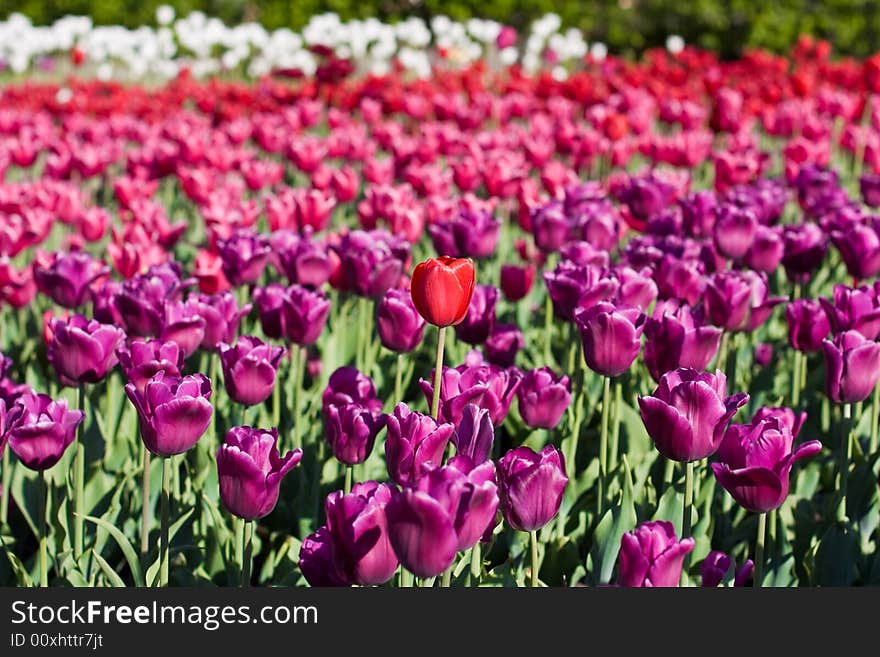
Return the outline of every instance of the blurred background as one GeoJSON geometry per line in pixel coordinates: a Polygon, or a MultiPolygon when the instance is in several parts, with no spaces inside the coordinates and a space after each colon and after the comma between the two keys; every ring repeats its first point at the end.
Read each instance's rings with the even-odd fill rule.
{"type": "Polygon", "coordinates": [[[735,57],[752,46],[779,52],[787,50],[802,33],[830,40],[838,54],[865,56],[880,49],[880,0],[425,0],[148,0],[0,0],[0,17],[17,11],[38,24],[47,24],[67,14],[91,16],[96,24],[118,24],[130,27],[155,23],[156,8],[164,3],[174,7],[179,17],[197,9],[231,24],[255,20],[270,28],[301,28],[313,15],[332,10],[344,19],[374,17],[387,21],[415,15],[426,19],[443,14],[460,21],[471,17],[490,18],[521,28],[548,12],[559,13],[565,27],[579,27],[588,41],[604,41],[614,53],[628,54],[663,45],[670,34],[679,34],[687,42],[716,50],[726,57],[735,57]]]}

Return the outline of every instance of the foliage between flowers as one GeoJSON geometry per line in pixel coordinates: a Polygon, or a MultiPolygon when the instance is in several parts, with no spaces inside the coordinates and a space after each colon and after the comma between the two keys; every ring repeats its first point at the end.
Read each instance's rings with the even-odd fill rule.
{"type": "Polygon", "coordinates": [[[141,87],[70,81],[63,103],[54,84],[9,85],[0,101],[4,182],[0,190],[0,346],[9,357],[0,370],[0,433],[4,438],[1,582],[87,586],[155,585],[202,585],[407,584],[398,562],[427,585],[676,585],[683,569],[686,583],[792,585],[880,583],[876,382],[880,374],[877,223],[880,114],[876,61],[831,63],[820,45],[804,41],[787,60],[759,54],[727,65],[698,50],[587,64],[566,80],[479,65],[418,81],[402,76],[243,83],[178,79],[148,95],[141,87]],[[436,421],[430,417],[437,331],[422,320],[448,326],[436,421]],[[475,259],[476,284],[468,261],[430,259],[410,281],[413,265],[436,255],[475,259]],[[153,455],[142,485],[145,444],[153,455]]]}

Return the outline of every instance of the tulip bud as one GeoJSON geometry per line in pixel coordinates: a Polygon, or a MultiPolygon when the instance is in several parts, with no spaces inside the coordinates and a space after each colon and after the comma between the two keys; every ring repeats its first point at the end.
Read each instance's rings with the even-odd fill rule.
{"type": "Polygon", "coordinates": [[[51,326],[53,337],[47,348],[47,358],[55,369],[63,385],[74,386],[84,383],[96,383],[102,380],[118,361],[116,351],[125,338],[124,332],[117,327],[103,324],[93,320],[89,321],[81,315],[75,315],[66,321],[58,319],[52,321],[51,326]]]}
{"type": "Polygon", "coordinates": [[[99,279],[110,273],[110,268],[83,251],[72,251],[68,253],[57,253],[47,256],[39,253],[35,260],[33,277],[37,287],[41,292],[63,307],[71,309],[77,308],[86,302],[92,285],[99,279]]]}
{"type": "Polygon", "coordinates": [[[136,388],[142,392],[147,382],[160,371],[171,377],[180,377],[183,366],[184,356],[177,343],[154,340],[133,339],[128,346],[123,344],[117,350],[117,355],[122,369],[129,383],[134,384],[136,388]]]}
{"type": "Polygon", "coordinates": [[[271,248],[268,242],[264,237],[248,231],[240,230],[228,239],[218,241],[218,250],[223,262],[223,272],[230,283],[235,286],[256,283],[260,278],[271,255],[271,248]]]}
{"type": "Polygon", "coordinates": [[[803,352],[816,352],[822,347],[822,343],[830,331],[830,323],[827,315],[822,306],[818,301],[806,299],[798,299],[788,304],[786,308],[786,318],[788,326],[789,342],[793,348],[803,352]]]}
{"type": "Polygon", "coordinates": [[[311,587],[335,587],[348,586],[352,583],[345,572],[339,549],[330,531],[326,526],[322,526],[314,533],[306,537],[303,541],[300,549],[298,566],[311,587]]]}
{"type": "MultiPolygon", "coordinates": [[[[516,368],[503,369],[497,366],[485,364],[473,365],[464,364],[456,368],[443,367],[440,400],[440,419],[455,424],[460,423],[465,406],[472,403],[488,410],[493,424],[498,427],[506,417],[517,389],[521,383],[522,375],[516,368]]],[[[420,378],[419,384],[429,404],[432,400],[433,390],[433,383],[420,378]]]]}
{"type": "Polygon", "coordinates": [[[498,466],[498,478],[502,511],[505,519],[512,528],[522,531],[531,531],[540,529],[551,521],[560,508],[568,478],[565,473],[564,457],[558,449],[551,445],[546,445],[538,454],[528,447],[522,446],[508,451],[500,460],[498,466]]]}
{"type": "Polygon", "coordinates": [[[880,306],[875,283],[875,287],[864,285],[854,289],[843,285],[835,285],[833,292],[833,301],[823,298],[818,299],[829,318],[832,332],[840,333],[852,330],[856,330],[868,339],[876,339],[880,333],[880,306]]]}
{"type": "MultiPolygon", "coordinates": [[[[41,471],[52,467],[60,460],[67,448],[76,439],[76,431],[84,416],[82,410],[68,410],[68,403],[65,399],[53,400],[48,395],[26,392],[16,402],[17,408],[15,422],[8,428],[7,439],[9,446],[23,464],[30,469],[41,471]]],[[[11,413],[11,409],[7,413],[7,419],[11,413]]]]}
{"type": "Polygon", "coordinates": [[[325,424],[326,436],[336,458],[345,465],[353,465],[364,462],[372,451],[376,436],[384,425],[384,416],[376,418],[367,408],[355,403],[338,406],[331,404],[325,410],[325,424]]]}
{"type": "Polygon", "coordinates": [[[451,423],[439,424],[430,416],[411,411],[403,402],[397,404],[392,414],[386,416],[386,428],[385,455],[388,471],[392,480],[402,486],[413,484],[418,481],[426,464],[441,465],[446,446],[455,429],[451,423]]]}
{"type": "Polygon", "coordinates": [[[646,318],[639,310],[629,307],[618,307],[606,302],[602,302],[584,311],[580,311],[576,316],[582,339],[584,358],[589,368],[602,375],[611,377],[618,376],[627,370],[640,352],[640,339],[646,318]]]}
{"type": "Polygon", "coordinates": [[[219,344],[221,362],[226,390],[232,400],[250,407],[262,403],[270,396],[276,383],[276,376],[280,361],[287,351],[282,347],[274,347],[252,336],[242,336],[233,347],[224,343],[219,344]]]}
{"type": "Polygon", "coordinates": [[[514,365],[517,353],[525,346],[525,340],[523,334],[515,324],[496,324],[484,344],[484,350],[487,361],[500,367],[510,367],[514,365]]]}
{"type": "Polygon", "coordinates": [[[217,451],[216,457],[221,501],[229,512],[248,521],[259,519],[271,513],[277,503],[281,479],[299,463],[302,457],[302,449],[290,450],[281,458],[277,448],[277,429],[264,430],[246,426],[232,427],[227,433],[224,442],[217,451]]]}
{"type": "Polygon", "coordinates": [[[463,410],[461,419],[455,427],[452,437],[452,441],[456,448],[456,454],[467,457],[472,462],[476,464],[482,463],[490,458],[494,441],[494,429],[488,411],[473,404],[468,404],[463,410]]]}
{"type": "Polygon", "coordinates": [[[645,327],[646,340],[644,354],[645,362],[652,377],[657,381],[667,372],[683,367],[704,370],[717,352],[722,332],[718,327],[703,325],[687,305],[681,305],[671,300],[658,303],[651,318],[647,319],[645,327]]]}
{"type": "Polygon", "coordinates": [[[467,312],[462,321],[455,326],[456,338],[473,345],[482,344],[489,336],[495,323],[495,307],[499,291],[493,286],[489,285],[475,285],[467,312]]]}
{"type": "Polygon", "coordinates": [[[518,406],[520,414],[523,420],[529,427],[551,429],[557,426],[563,414],[571,403],[570,383],[569,376],[557,376],[548,366],[526,372],[517,391],[518,406]]]}
{"type": "Polygon", "coordinates": [[[347,404],[357,404],[365,407],[375,416],[380,415],[382,408],[382,401],[378,399],[376,389],[372,379],[352,366],[343,366],[334,371],[329,378],[327,386],[322,396],[322,410],[326,414],[330,405],[343,406],[347,404]]]}
{"type": "Polygon", "coordinates": [[[456,259],[445,256],[438,258],[432,258],[416,266],[412,276],[411,291],[412,300],[419,313],[430,323],[440,327],[458,324],[463,321],[467,313],[474,292],[475,274],[473,262],[468,259],[456,259]]]}
{"type": "Polygon", "coordinates": [[[851,330],[835,336],[833,342],[826,339],[822,342],[826,371],[826,392],[831,400],[838,403],[850,403],[863,401],[869,396],[880,378],[880,343],[866,339],[859,331],[851,330]]]}
{"type": "Polygon", "coordinates": [[[421,343],[426,323],[415,307],[408,291],[393,288],[388,290],[377,306],[376,326],[382,345],[388,349],[400,353],[411,352],[421,343]]]}
{"type": "Polygon", "coordinates": [[[186,452],[196,444],[210,424],[213,408],[209,400],[212,391],[210,380],[200,374],[190,375],[180,378],[166,375],[161,371],[145,384],[142,392],[131,382],[125,386],[126,393],[138,413],[141,437],[146,447],[155,455],[165,458],[186,452]]]}
{"type": "Polygon", "coordinates": [[[665,521],[652,521],[643,523],[633,531],[623,534],[618,560],[618,584],[627,587],[678,587],[684,559],[694,548],[694,539],[690,537],[678,541],[672,523],[665,521]]]}
{"type": "Polygon", "coordinates": [[[685,368],[681,368],[664,374],[653,396],[639,397],[639,404],[643,421],[647,431],[658,451],[667,458],[677,461],[688,462],[708,457],[718,449],[728,423],[736,413],[748,400],[748,394],[742,393],[727,397],[726,377],[720,371],[713,374],[685,368]]]}
{"type": "Polygon", "coordinates": [[[249,314],[252,308],[252,304],[246,304],[239,309],[238,304],[233,294],[227,291],[210,296],[205,294],[191,294],[186,301],[204,321],[204,336],[200,345],[204,349],[215,350],[220,343],[232,343],[235,339],[242,319],[249,314]]]}

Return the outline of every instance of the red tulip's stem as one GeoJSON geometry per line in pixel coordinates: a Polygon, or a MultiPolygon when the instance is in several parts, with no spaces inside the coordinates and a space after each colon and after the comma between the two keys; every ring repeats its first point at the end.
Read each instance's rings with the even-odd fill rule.
{"type": "Polygon", "coordinates": [[[395,378],[394,389],[394,395],[393,406],[402,401],[402,373],[405,363],[403,353],[398,353],[396,360],[395,378]]]}
{"type": "Polygon", "coordinates": [[[872,425],[869,446],[869,456],[874,455],[878,450],[878,424],[878,420],[880,420],[880,384],[874,386],[872,402],[872,425]]]}
{"type": "Polygon", "coordinates": [[[48,533],[47,522],[47,506],[48,484],[46,477],[45,470],[40,470],[39,494],[38,519],[40,531],[39,534],[39,557],[40,579],[40,586],[44,588],[48,586],[47,534],[48,533]]]}
{"type": "Polygon", "coordinates": [[[765,535],[766,531],[766,513],[760,513],[758,517],[758,525],[755,551],[754,572],[754,587],[759,589],[762,585],[764,568],[765,535]]]}
{"type": "Polygon", "coordinates": [[[439,407],[441,391],[443,360],[445,340],[447,327],[443,326],[438,328],[438,339],[436,355],[431,412],[431,416],[439,421],[439,407]]]}
{"type": "Polygon", "coordinates": [[[5,449],[3,454],[2,463],[2,490],[0,490],[0,526],[4,526],[8,523],[9,494],[11,478],[11,470],[12,466],[9,454],[11,449],[5,449]]]}
{"type": "Polygon", "coordinates": [[[149,552],[149,535],[151,520],[151,507],[150,503],[151,487],[151,453],[144,445],[142,484],[142,506],[141,529],[141,543],[140,547],[142,556],[146,557],[149,552]]]}
{"type": "Polygon", "coordinates": [[[597,518],[601,519],[604,508],[606,483],[608,467],[608,434],[610,413],[611,393],[611,377],[604,377],[603,395],[601,421],[601,428],[599,450],[599,470],[597,500],[597,518]]]}
{"type": "MultiPolygon", "coordinates": [[[[683,539],[691,536],[691,524],[693,508],[694,476],[694,462],[690,461],[685,464],[685,486],[683,506],[682,528],[681,539],[683,539]]],[[[682,585],[687,586],[689,582],[688,571],[690,563],[689,553],[685,558],[682,570],[682,585]]]]}
{"type": "Polygon", "coordinates": [[[345,469],[344,492],[345,495],[348,495],[351,491],[353,483],[353,466],[347,465],[345,469]]]}
{"type": "Polygon", "coordinates": [[[251,582],[252,557],[253,543],[253,534],[254,530],[253,521],[247,521],[243,521],[242,542],[243,542],[242,551],[243,556],[241,564],[241,587],[249,587],[251,582]]]}
{"type": "Polygon", "coordinates": [[[530,586],[534,588],[539,587],[539,573],[538,550],[538,539],[536,530],[532,530],[530,533],[531,570],[530,571],[530,586]]]}
{"type": "Polygon", "coordinates": [[[163,587],[167,587],[169,582],[170,568],[169,520],[170,510],[171,459],[166,457],[162,459],[162,487],[160,511],[161,517],[160,554],[159,586],[163,587]]]}
{"type": "Polygon", "coordinates": [[[841,430],[842,430],[839,461],[839,478],[838,489],[840,492],[840,498],[837,510],[837,519],[841,522],[848,522],[846,503],[849,469],[852,453],[852,406],[849,402],[843,405],[843,422],[841,422],[841,430]]]}
{"type": "Polygon", "coordinates": [[[84,429],[86,421],[85,396],[84,384],[79,384],[78,407],[83,412],[84,416],[78,427],[78,431],[74,469],[74,509],[75,513],[74,520],[74,555],[77,560],[83,552],[84,517],[83,512],[85,455],[84,448],[84,429]]]}

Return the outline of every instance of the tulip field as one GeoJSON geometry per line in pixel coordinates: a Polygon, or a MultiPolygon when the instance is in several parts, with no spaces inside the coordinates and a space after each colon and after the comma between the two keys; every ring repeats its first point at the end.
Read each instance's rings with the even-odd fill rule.
{"type": "Polygon", "coordinates": [[[114,31],[74,21],[38,29],[18,17],[1,24],[0,108],[0,586],[767,587],[880,585],[880,99],[880,58],[840,58],[826,41],[804,37],[784,56],[756,50],[730,62],[675,39],[634,59],[618,56],[545,18],[525,34],[494,22],[343,23],[325,16],[300,33],[174,19],[172,11],[158,31],[114,31]],[[28,50],[10,35],[29,35],[50,46],[28,50]]]}

